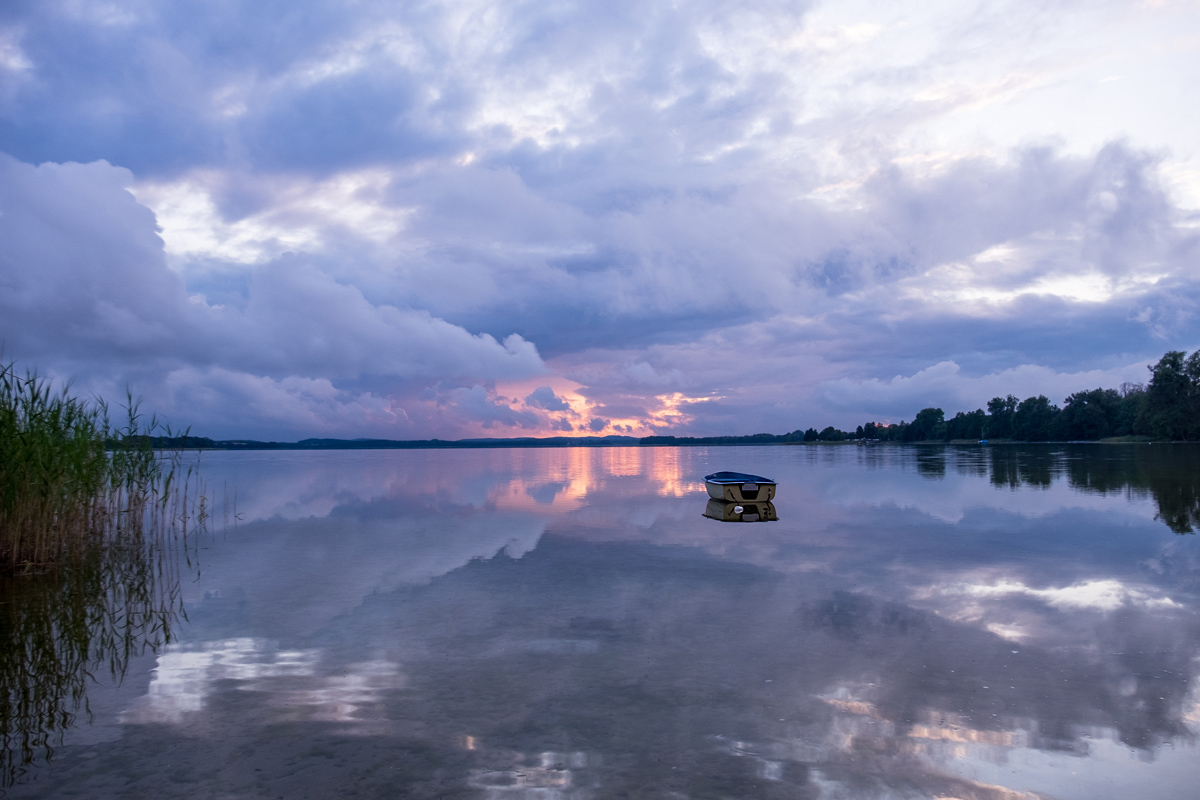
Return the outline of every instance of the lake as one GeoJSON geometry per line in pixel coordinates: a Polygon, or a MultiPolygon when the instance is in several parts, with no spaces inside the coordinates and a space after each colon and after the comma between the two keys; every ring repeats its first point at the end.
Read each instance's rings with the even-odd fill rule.
{"type": "Polygon", "coordinates": [[[1200,731],[1200,545],[1200,448],[1184,445],[976,447],[820,446],[205,453],[199,458],[213,513],[209,528],[166,553],[171,563],[106,583],[78,618],[118,633],[70,645],[78,624],[56,621],[63,588],[8,590],[4,631],[9,797],[240,798],[412,797],[551,798],[1192,798],[1200,781],[1195,732],[1200,731]],[[778,481],[777,521],[727,523],[705,518],[704,474],[725,469],[768,475],[778,481]],[[35,687],[46,711],[12,713],[15,680],[35,687]],[[21,767],[20,740],[35,758],[21,767]]]}

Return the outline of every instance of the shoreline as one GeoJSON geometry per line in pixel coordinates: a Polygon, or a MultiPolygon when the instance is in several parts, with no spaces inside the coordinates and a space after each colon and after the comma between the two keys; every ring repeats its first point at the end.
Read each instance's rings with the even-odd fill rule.
{"type": "Polygon", "coordinates": [[[1034,442],[1011,440],[994,440],[986,442],[967,440],[901,442],[853,440],[829,441],[711,441],[706,438],[678,439],[671,441],[647,441],[631,437],[609,437],[587,438],[556,437],[544,439],[407,440],[302,440],[298,442],[272,442],[249,440],[238,440],[195,442],[155,441],[151,446],[160,451],[317,451],[471,449],[666,447],[810,446],[905,447],[981,447],[1091,445],[1200,444],[1200,442],[1136,439],[1124,437],[1095,440],[1063,440],[1034,442]]]}

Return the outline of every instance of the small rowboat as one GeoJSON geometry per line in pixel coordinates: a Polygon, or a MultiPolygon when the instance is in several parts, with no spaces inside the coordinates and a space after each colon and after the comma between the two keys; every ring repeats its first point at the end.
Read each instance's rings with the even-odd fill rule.
{"type": "Polygon", "coordinates": [[[722,471],[705,476],[706,489],[711,498],[727,502],[767,502],[775,498],[776,482],[764,477],[745,473],[722,471]]]}

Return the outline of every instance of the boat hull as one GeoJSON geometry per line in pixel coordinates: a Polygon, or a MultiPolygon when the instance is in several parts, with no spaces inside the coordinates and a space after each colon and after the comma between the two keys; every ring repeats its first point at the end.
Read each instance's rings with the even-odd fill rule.
{"type": "Polygon", "coordinates": [[[743,503],[748,502],[768,502],[774,499],[776,487],[775,483],[720,483],[706,479],[705,483],[708,494],[712,499],[727,502],[743,503]]]}

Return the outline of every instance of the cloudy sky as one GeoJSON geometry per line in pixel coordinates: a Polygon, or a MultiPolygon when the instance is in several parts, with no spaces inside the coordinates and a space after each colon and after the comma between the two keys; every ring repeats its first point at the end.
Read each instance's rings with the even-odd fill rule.
{"type": "Polygon", "coordinates": [[[409,438],[607,433],[739,434],[907,418],[926,405],[971,410],[998,393],[1050,395],[1141,379],[1164,350],[1200,347],[1200,2],[857,2],[587,0],[394,2],[379,0],[10,0],[0,5],[0,332],[5,358],[111,398],[129,388],[174,424],[210,436],[292,439],[313,436],[409,438]]]}

